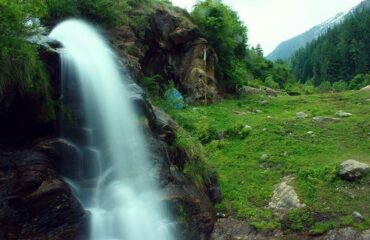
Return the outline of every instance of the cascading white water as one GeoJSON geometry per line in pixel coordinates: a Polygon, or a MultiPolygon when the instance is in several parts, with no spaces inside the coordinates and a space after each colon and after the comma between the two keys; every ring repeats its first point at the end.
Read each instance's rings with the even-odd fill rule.
{"type": "Polygon", "coordinates": [[[158,185],[150,173],[152,167],[144,137],[140,129],[140,120],[134,109],[130,99],[128,90],[113,52],[97,31],[87,24],[79,20],[68,20],[58,25],[50,34],[50,37],[61,42],[64,47],[62,57],[62,75],[77,79],[83,101],[85,121],[85,128],[90,130],[90,141],[85,144],[85,151],[92,161],[82,167],[90,169],[84,178],[74,184],[83,205],[92,213],[91,233],[91,239],[98,240],[170,240],[174,239],[173,230],[158,185]]]}

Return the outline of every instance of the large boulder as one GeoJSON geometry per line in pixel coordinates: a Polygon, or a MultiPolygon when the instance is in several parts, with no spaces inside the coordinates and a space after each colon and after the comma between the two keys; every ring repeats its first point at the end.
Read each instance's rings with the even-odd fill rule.
{"type": "Polygon", "coordinates": [[[355,160],[346,160],[348,161],[344,161],[340,166],[339,173],[339,175],[342,179],[350,181],[354,181],[359,179],[365,176],[370,172],[370,168],[368,164],[362,163],[355,160]]]}

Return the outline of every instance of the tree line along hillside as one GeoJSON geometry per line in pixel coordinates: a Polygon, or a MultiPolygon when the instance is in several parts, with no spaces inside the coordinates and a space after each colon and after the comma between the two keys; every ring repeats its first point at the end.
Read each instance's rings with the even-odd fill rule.
{"type": "Polygon", "coordinates": [[[328,32],[295,53],[291,60],[292,70],[296,79],[303,83],[308,82],[325,87],[332,85],[338,88],[342,88],[357,89],[370,84],[370,8],[361,8],[354,12],[340,24],[332,28],[328,32]]]}

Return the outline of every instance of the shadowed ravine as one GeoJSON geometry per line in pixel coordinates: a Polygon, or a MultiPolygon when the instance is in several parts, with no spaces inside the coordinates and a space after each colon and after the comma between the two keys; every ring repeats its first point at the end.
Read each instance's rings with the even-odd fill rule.
{"type": "Polygon", "coordinates": [[[110,239],[141,240],[170,240],[174,239],[172,226],[157,183],[154,176],[150,173],[151,164],[144,137],[140,129],[140,121],[129,98],[130,94],[125,83],[128,79],[121,72],[113,52],[98,33],[90,26],[80,20],[69,20],[60,24],[51,32],[50,37],[60,41],[64,47],[61,51],[63,84],[68,86],[70,80],[77,80],[77,84],[83,105],[82,119],[84,132],[88,133],[86,141],[76,142],[85,161],[76,177],[71,182],[75,187],[74,191],[86,209],[90,211],[92,215],[91,232],[90,230],[91,239],[101,240],[110,239]]]}

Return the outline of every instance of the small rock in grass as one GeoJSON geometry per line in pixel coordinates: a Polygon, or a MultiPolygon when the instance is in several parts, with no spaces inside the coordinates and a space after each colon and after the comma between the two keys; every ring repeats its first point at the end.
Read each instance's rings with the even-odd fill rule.
{"type": "Polygon", "coordinates": [[[260,105],[264,106],[268,104],[268,101],[267,100],[263,100],[259,102],[260,104],[260,105]]]}
{"type": "Polygon", "coordinates": [[[326,117],[322,117],[316,116],[317,117],[313,117],[312,120],[312,121],[320,123],[329,122],[334,122],[339,120],[339,118],[326,117]]]}
{"type": "Polygon", "coordinates": [[[335,115],[339,117],[347,117],[352,116],[352,114],[347,112],[342,111],[342,110],[338,111],[337,111],[335,115]]]}
{"type": "Polygon", "coordinates": [[[359,212],[355,211],[352,213],[352,218],[355,222],[360,223],[364,222],[365,219],[364,218],[359,212]]]}
{"type": "Polygon", "coordinates": [[[353,181],[357,180],[365,176],[370,172],[370,168],[368,164],[362,163],[355,160],[346,160],[348,161],[344,161],[340,166],[339,176],[344,180],[353,181]]]}
{"type": "Polygon", "coordinates": [[[246,126],[245,124],[244,129],[247,129],[251,130],[253,128],[251,126],[247,125],[246,126]]]}
{"type": "Polygon", "coordinates": [[[269,157],[268,154],[264,154],[259,158],[263,161],[266,161],[268,158],[269,157]]]}
{"type": "Polygon", "coordinates": [[[296,118],[299,119],[304,119],[308,117],[308,114],[307,114],[303,112],[299,112],[297,113],[296,114],[296,118]]]}
{"type": "Polygon", "coordinates": [[[310,135],[314,134],[314,132],[312,131],[308,131],[307,134],[310,135]]]}

